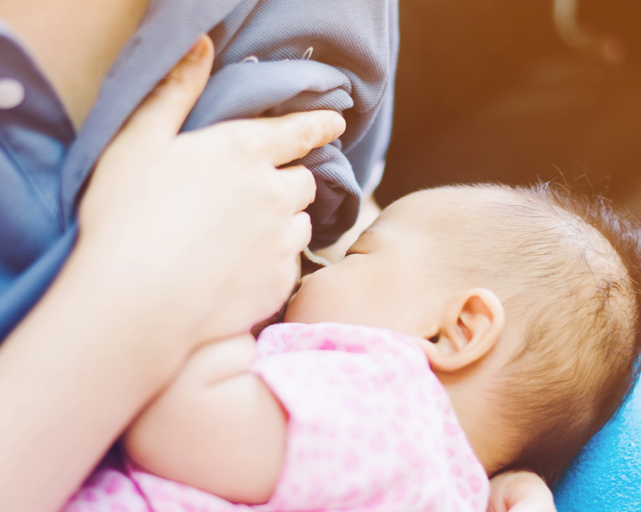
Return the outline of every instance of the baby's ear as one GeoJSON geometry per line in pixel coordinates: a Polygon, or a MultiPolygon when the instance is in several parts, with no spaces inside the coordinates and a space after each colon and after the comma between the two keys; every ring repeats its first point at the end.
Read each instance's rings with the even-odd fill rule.
{"type": "Polygon", "coordinates": [[[453,297],[447,302],[440,320],[438,333],[423,341],[422,345],[433,370],[452,373],[462,370],[483,358],[496,344],[503,330],[504,322],[504,311],[501,301],[493,292],[482,288],[473,288],[453,297]]]}

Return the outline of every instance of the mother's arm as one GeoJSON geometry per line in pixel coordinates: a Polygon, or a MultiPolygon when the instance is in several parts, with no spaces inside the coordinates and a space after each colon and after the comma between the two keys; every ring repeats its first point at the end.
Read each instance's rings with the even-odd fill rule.
{"type": "Polygon", "coordinates": [[[297,253],[309,242],[311,229],[308,216],[301,212],[314,197],[313,177],[305,168],[281,171],[275,169],[334,139],[345,127],[335,113],[299,114],[279,119],[226,123],[189,134],[175,135],[205,84],[213,58],[211,42],[204,37],[141,106],[102,157],[81,206],[79,240],[73,254],[48,292],[0,348],[0,502],[3,510],[15,512],[52,512],[59,509],[138,411],[165,385],[200,341],[244,331],[263,316],[268,316],[286,297],[295,279],[297,253]]]}

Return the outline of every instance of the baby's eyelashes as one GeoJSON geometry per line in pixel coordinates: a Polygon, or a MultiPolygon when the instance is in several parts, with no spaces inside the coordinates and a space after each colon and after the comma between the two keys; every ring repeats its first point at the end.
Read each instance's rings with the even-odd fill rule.
{"type": "Polygon", "coordinates": [[[349,255],[354,255],[358,254],[361,255],[365,254],[365,252],[362,252],[350,247],[346,252],[344,257],[351,256],[349,255]]]}

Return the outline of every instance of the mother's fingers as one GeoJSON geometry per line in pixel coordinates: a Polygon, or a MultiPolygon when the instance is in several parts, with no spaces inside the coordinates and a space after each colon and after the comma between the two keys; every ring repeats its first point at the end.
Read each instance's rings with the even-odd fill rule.
{"type": "MultiPolygon", "coordinates": [[[[224,130],[228,141],[228,146],[234,153],[242,155],[252,164],[267,164],[277,167],[287,164],[308,154],[312,149],[324,146],[336,139],[345,131],[346,125],[344,119],[338,113],[331,111],[315,111],[313,112],[297,113],[275,118],[265,118],[250,120],[233,121],[212,126],[210,130],[215,132],[224,130]]],[[[202,134],[207,138],[207,130],[203,130],[202,134]]]]}
{"type": "Polygon", "coordinates": [[[279,181],[281,181],[284,189],[292,200],[291,206],[294,213],[302,211],[314,202],[316,191],[316,184],[313,175],[308,169],[303,166],[296,166],[285,168],[278,171],[279,181]]]}
{"type": "Polygon", "coordinates": [[[296,255],[304,251],[311,241],[312,233],[312,226],[310,217],[306,212],[297,213],[292,220],[292,230],[294,238],[294,250],[296,255]]]}
{"type": "Polygon", "coordinates": [[[188,53],[152,91],[131,116],[126,125],[121,132],[121,136],[126,137],[132,135],[139,139],[150,135],[154,137],[161,135],[168,137],[173,137],[178,133],[186,118],[200,96],[207,82],[213,62],[214,52],[213,43],[207,35],[202,35],[188,53]]]}
{"type": "Polygon", "coordinates": [[[269,129],[267,152],[271,165],[280,166],[301,158],[308,154],[312,149],[324,146],[341,136],[345,132],[346,124],[342,116],[332,111],[317,111],[313,112],[291,114],[278,118],[261,119],[257,121],[266,125],[269,129]]]}

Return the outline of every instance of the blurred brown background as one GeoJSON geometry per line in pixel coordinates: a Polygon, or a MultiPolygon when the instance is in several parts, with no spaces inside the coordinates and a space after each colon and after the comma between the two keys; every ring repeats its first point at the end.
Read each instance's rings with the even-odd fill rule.
{"type": "Polygon", "coordinates": [[[516,184],[553,180],[570,183],[608,196],[641,217],[641,31],[638,27],[641,3],[627,0],[401,0],[401,51],[397,81],[395,127],[386,172],[376,197],[383,206],[412,190],[442,184],[475,181],[495,181],[516,184]]]}

